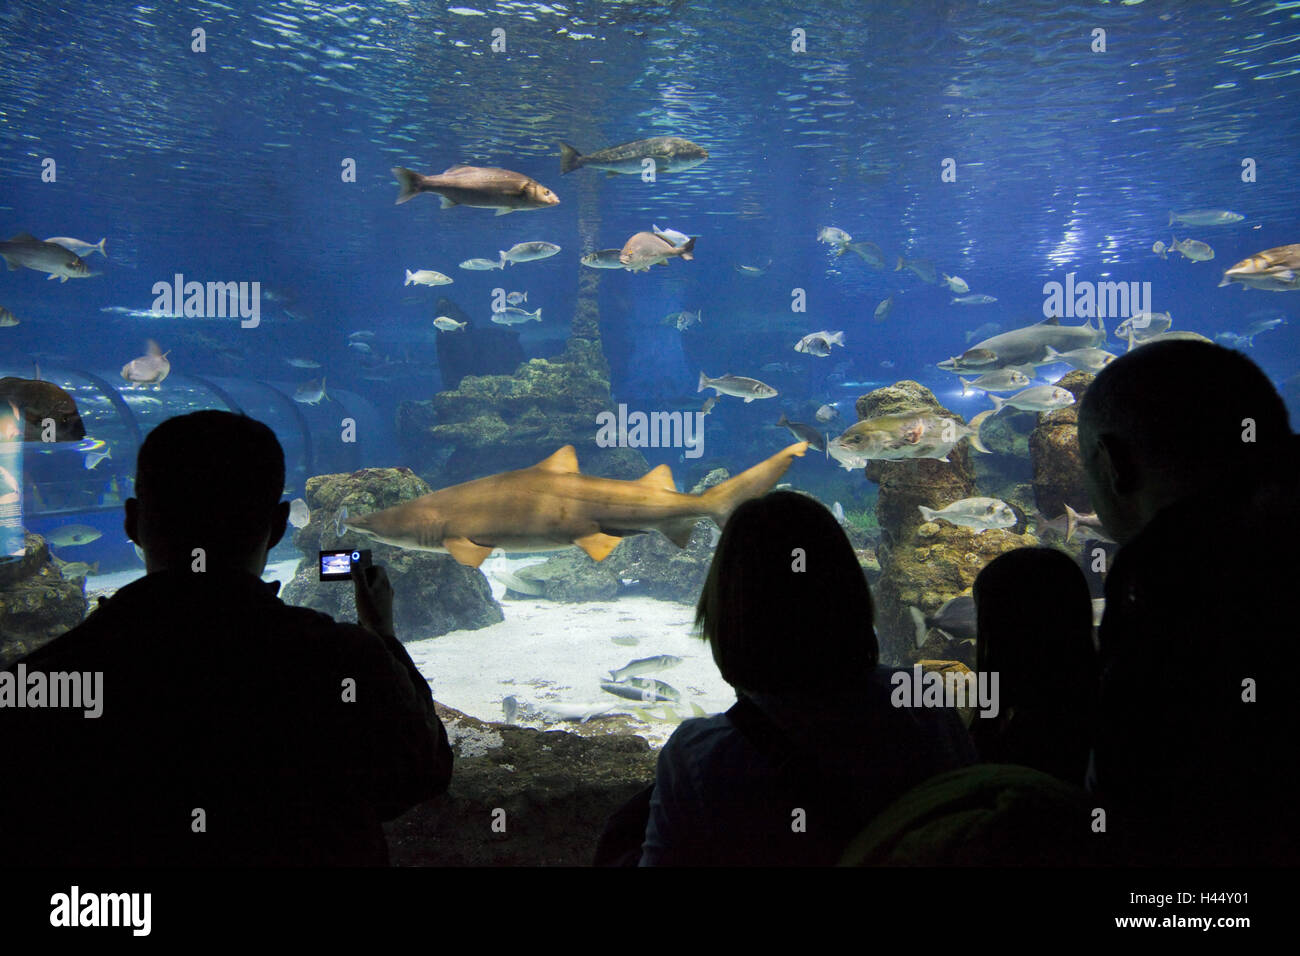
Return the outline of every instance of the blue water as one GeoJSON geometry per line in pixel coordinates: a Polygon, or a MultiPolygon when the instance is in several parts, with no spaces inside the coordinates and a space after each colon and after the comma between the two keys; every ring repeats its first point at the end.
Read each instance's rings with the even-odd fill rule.
{"type": "MultiPolygon", "coordinates": [[[[750,374],[779,388],[779,398],[747,405],[724,397],[708,420],[707,451],[697,466],[673,450],[647,450],[686,483],[707,463],[747,466],[789,438],[770,426],[781,412],[806,422],[820,403],[841,399],[841,428],[854,420],[852,400],[878,383],[914,377],[967,417],[988,406],[933,365],[966,347],[964,332],[989,321],[1010,329],[1042,318],[1045,281],[1150,281],[1153,309],[1172,312],[1175,330],[1240,331],[1256,318],[1287,317],[1288,324],[1259,336],[1249,353],[1280,384],[1298,371],[1299,296],[1216,286],[1225,267],[1260,250],[1300,240],[1296,94],[1300,68],[1300,10],[1292,3],[589,3],[286,3],[16,3],[0,10],[0,233],[107,239],[108,258],[88,259],[100,276],[58,284],[29,269],[0,275],[0,300],[23,324],[0,330],[0,373],[30,376],[34,367],[93,370],[120,387],[117,371],[155,338],[170,354],[174,378],[159,389],[168,413],[205,405],[206,394],[168,394],[191,376],[293,387],[322,373],[289,368],[285,357],[313,357],[337,392],[390,428],[400,401],[427,399],[440,388],[433,306],[444,293],[486,325],[492,288],[525,290],[545,321],[520,327],[527,356],[560,352],[577,297],[582,252],[616,246],[653,223],[699,235],[696,257],[641,274],[601,273],[601,329],[615,400],[635,409],[698,408],[697,375],[750,374]],[[495,218],[488,209],[440,209],[434,196],[395,206],[394,164],[433,174],[457,162],[502,166],[531,175],[560,195],[559,207],[495,218]],[[588,169],[560,175],[557,142],[588,150],[664,133],[686,137],[711,151],[704,165],[647,183],[588,169]],[[132,318],[120,310],[150,308],[153,284],[179,274],[197,281],[259,281],[265,295],[257,329],[232,320],[132,318]],[[856,255],[838,259],[815,236],[828,224],[880,245],[887,256],[923,257],[999,302],[966,308],[948,304],[953,292],[904,272],[870,270],[856,255]],[[1177,230],[1214,247],[1212,262],[1157,258],[1151,243],[1171,240],[1170,209],[1226,207],[1247,217],[1235,226],[1177,230]],[[500,272],[468,273],[456,264],[529,239],[559,243],[560,255],[500,272]],[[844,329],[848,347],[823,360],[792,351],[804,333],[844,329]],[[444,288],[402,287],[404,269],[438,269],[456,280],[444,288]],[[705,323],[683,334],[660,321],[677,309],[702,309],[705,323]],[[375,331],[370,358],[347,348],[349,331],[375,331]],[[398,363],[392,381],[363,378],[367,361],[398,363]],[[871,321],[877,303],[894,294],[895,310],[883,324],[871,321]],[[806,30],[807,52],[791,51],[793,28],[806,30]],[[791,312],[793,289],[806,292],[807,313],[791,312]],[[191,51],[192,29],[205,30],[206,52],[191,51]],[[46,157],[56,162],[57,181],[41,181],[46,157]],[[489,48],[496,28],[504,31],[505,53],[489,48]],[[1096,29],[1105,30],[1106,52],[1092,52],[1096,29]],[[1254,160],[1256,182],[1242,182],[1245,159],[1254,160]],[[356,182],[342,181],[344,162],[355,161],[356,182]],[[760,277],[743,276],[738,265],[767,267],[760,277]],[[940,179],[950,157],[957,181],[940,179]],[[794,370],[760,372],[775,361],[794,370]]],[[[822,460],[802,466],[845,502],[865,494],[865,479],[822,460]]],[[[409,464],[392,438],[367,444],[359,464],[409,464]]],[[[331,412],[291,405],[268,413],[287,446],[295,441],[292,409],[314,417],[331,412]]],[[[1204,383],[1188,383],[1188,402],[1214,399],[1204,383]]]]}

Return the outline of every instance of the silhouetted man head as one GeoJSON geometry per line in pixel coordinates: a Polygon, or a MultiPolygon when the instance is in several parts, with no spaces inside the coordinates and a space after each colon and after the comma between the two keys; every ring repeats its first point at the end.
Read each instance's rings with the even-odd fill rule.
{"type": "Polygon", "coordinates": [[[1231,494],[1241,476],[1265,467],[1279,456],[1291,437],[1286,407],[1263,372],[1244,355],[1205,341],[1169,341],[1142,346],[1106,366],[1085,392],[1079,407],[1078,436],[1089,494],[1105,529],[1121,545],[1132,539],[1159,511],[1177,501],[1221,488],[1231,494]]]}
{"type": "Polygon", "coordinates": [[[267,554],[284,535],[290,504],[281,501],[285,478],[284,452],[269,427],[251,418],[222,411],[200,411],[166,420],[149,434],[138,452],[135,496],[125,501],[125,529],[129,538],[143,548],[147,571],[190,569],[195,561],[194,549],[203,548],[206,570],[245,570],[259,577],[265,569],[267,554]]]}

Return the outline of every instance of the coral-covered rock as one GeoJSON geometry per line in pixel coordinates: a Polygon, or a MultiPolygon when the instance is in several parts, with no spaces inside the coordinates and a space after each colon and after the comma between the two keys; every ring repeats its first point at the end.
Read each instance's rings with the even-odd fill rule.
{"type": "Polygon", "coordinates": [[[4,667],[30,654],[80,623],[86,614],[85,578],[66,580],[53,561],[44,539],[37,535],[27,533],[23,555],[0,563],[0,667],[4,667]]]}
{"type": "Polygon", "coordinates": [[[1075,395],[1076,403],[1068,407],[1039,415],[1038,423],[1028,439],[1034,473],[1033,483],[1037,508],[1046,517],[1053,518],[1063,514],[1067,503],[1078,512],[1090,512],[1092,508],[1086,487],[1077,434],[1078,401],[1095,376],[1081,371],[1071,371],[1056,384],[1075,395]]]}

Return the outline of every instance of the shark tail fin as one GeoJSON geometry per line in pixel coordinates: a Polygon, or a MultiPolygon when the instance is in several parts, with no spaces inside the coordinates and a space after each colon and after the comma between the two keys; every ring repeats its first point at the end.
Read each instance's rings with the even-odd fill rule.
{"type": "Polygon", "coordinates": [[[402,204],[416,197],[419,193],[420,174],[403,167],[394,167],[390,170],[400,186],[398,197],[395,204],[402,204]]]}
{"type": "MultiPolygon", "coordinates": [[[[983,443],[980,433],[983,423],[996,412],[992,410],[987,410],[978,414],[971,419],[969,426],[972,431],[969,435],[970,444],[979,452],[987,454],[991,453],[983,443]]],[[[990,395],[989,397],[996,400],[995,396],[990,395]]]]}
{"type": "Polygon", "coordinates": [[[724,527],[732,512],[744,501],[763,495],[776,484],[789,467],[795,457],[803,457],[809,446],[808,442],[802,441],[791,445],[776,454],[741,473],[703,492],[700,496],[701,510],[714,520],[719,527],[724,527]]]}
{"type": "Polygon", "coordinates": [[[581,166],[581,161],[582,157],[579,151],[574,147],[564,142],[559,143],[561,154],[561,173],[566,174],[581,166]]]}
{"type": "Polygon", "coordinates": [[[1078,524],[1078,514],[1071,507],[1068,503],[1065,504],[1066,526],[1066,532],[1065,539],[1067,543],[1072,539],[1077,530],[1078,524]]]}

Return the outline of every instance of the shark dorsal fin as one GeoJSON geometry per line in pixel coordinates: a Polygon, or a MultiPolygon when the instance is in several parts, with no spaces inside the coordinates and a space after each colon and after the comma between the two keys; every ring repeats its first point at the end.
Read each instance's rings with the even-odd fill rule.
{"type": "Polygon", "coordinates": [[[10,241],[19,242],[25,241],[30,242],[36,242],[38,241],[35,236],[27,232],[21,232],[11,237],[10,241]]]}
{"type": "Polygon", "coordinates": [[[1060,320],[1059,316],[1051,316],[1038,323],[1039,325],[1050,326],[1060,326],[1060,320]]]}
{"type": "Polygon", "coordinates": [[[565,445],[550,456],[537,464],[534,468],[551,472],[564,473],[579,473],[580,471],[575,449],[573,445],[565,445]]]}
{"type": "Polygon", "coordinates": [[[671,491],[677,490],[669,464],[660,464],[635,481],[636,483],[671,491]]]}

